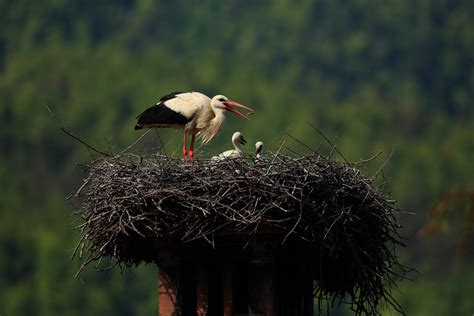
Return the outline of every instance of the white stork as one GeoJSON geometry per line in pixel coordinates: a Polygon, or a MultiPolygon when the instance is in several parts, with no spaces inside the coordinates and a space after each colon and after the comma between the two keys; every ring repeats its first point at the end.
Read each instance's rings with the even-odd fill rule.
{"type": "Polygon", "coordinates": [[[250,120],[247,116],[237,111],[234,107],[239,107],[249,111],[249,114],[255,112],[254,110],[245,106],[235,102],[222,95],[216,95],[211,99],[207,96],[198,92],[175,92],[162,97],[157,104],[147,109],[137,117],[138,121],[135,126],[135,130],[145,128],[153,128],[170,127],[184,130],[184,139],[183,150],[184,160],[188,156],[192,159],[194,155],[194,143],[196,135],[201,138],[203,143],[207,143],[217,135],[225,118],[225,112],[229,111],[245,119],[250,120]],[[188,153],[186,139],[186,134],[192,134],[191,142],[188,153]]]}
{"type": "Polygon", "coordinates": [[[258,159],[259,159],[263,157],[263,153],[264,143],[260,141],[256,142],[255,146],[256,150],[255,152],[257,160],[258,159]]]}
{"type": "Polygon", "coordinates": [[[235,149],[231,150],[228,150],[223,152],[218,155],[211,158],[213,160],[221,160],[231,158],[237,158],[243,156],[244,152],[242,146],[246,144],[246,142],[247,142],[243,136],[240,132],[235,132],[232,137],[232,143],[235,149]]]}

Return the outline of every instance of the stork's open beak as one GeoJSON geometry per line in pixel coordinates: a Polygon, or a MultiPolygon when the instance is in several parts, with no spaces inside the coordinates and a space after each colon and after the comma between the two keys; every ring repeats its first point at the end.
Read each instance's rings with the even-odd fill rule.
{"type": "Polygon", "coordinates": [[[225,109],[245,119],[250,120],[247,116],[241,113],[232,107],[237,107],[242,108],[248,111],[250,112],[248,113],[254,113],[256,112],[252,109],[243,105],[238,103],[231,100],[229,100],[225,102],[224,101],[225,109]]]}

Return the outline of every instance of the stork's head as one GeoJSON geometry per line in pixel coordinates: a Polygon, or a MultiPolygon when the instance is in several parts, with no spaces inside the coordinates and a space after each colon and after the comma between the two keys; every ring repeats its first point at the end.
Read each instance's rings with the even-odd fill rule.
{"type": "Polygon", "coordinates": [[[228,98],[222,95],[215,95],[211,100],[211,107],[215,110],[224,111],[222,112],[229,111],[245,119],[250,120],[247,116],[241,113],[234,108],[236,107],[242,108],[246,110],[251,114],[255,112],[254,110],[243,105],[228,99],[228,98]]]}
{"type": "Polygon", "coordinates": [[[247,142],[243,136],[242,133],[239,132],[235,132],[232,137],[232,143],[234,144],[238,144],[245,145],[247,142]]]}
{"type": "Polygon", "coordinates": [[[255,153],[257,156],[258,157],[262,154],[264,145],[264,143],[260,141],[257,141],[255,145],[256,151],[255,153]]]}

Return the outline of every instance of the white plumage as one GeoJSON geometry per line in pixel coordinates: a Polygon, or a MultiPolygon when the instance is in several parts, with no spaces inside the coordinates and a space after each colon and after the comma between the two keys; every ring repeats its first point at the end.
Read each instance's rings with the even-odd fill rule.
{"type": "Polygon", "coordinates": [[[259,159],[263,157],[263,153],[264,143],[260,141],[256,142],[255,146],[256,150],[255,152],[257,160],[258,159],[259,159]]]}
{"type": "Polygon", "coordinates": [[[242,146],[246,145],[246,140],[240,132],[235,132],[232,137],[232,143],[234,147],[234,149],[225,151],[216,156],[215,156],[210,159],[214,160],[218,160],[229,159],[237,158],[243,156],[244,152],[242,146]]]}
{"type": "Polygon", "coordinates": [[[183,153],[185,160],[189,153],[189,158],[193,158],[195,136],[200,137],[205,144],[213,139],[219,132],[225,118],[225,112],[229,111],[241,117],[250,120],[247,116],[237,111],[234,107],[239,107],[247,110],[253,114],[254,110],[245,106],[235,102],[222,95],[216,95],[211,99],[202,93],[196,92],[175,92],[162,97],[157,104],[149,108],[137,117],[138,121],[134,129],[171,127],[184,130],[184,136],[183,153]],[[186,142],[186,134],[192,134],[191,144],[188,153],[186,142]]]}

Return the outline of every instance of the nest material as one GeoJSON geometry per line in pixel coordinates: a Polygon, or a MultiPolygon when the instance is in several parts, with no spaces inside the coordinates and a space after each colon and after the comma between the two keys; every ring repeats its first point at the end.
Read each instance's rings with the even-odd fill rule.
{"type": "Polygon", "coordinates": [[[207,244],[210,249],[220,248],[221,236],[239,236],[237,245],[243,249],[256,242],[262,236],[277,249],[291,250],[291,255],[311,265],[311,277],[316,281],[315,294],[321,304],[325,299],[330,302],[346,300],[349,294],[349,302],[357,313],[375,314],[383,301],[401,310],[390,294],[395,282],[405,271],[395,255],[395,248],[400,242],[395,215],[398,211],[392,199],[374,186],[373,179],[365,177],[353,164],[337,162],[315,153],[298,159],[280,154],[268,154],[263,160],[255,161],[251,158],[222,160],[218,162],[207,160],[195,160],[192,165],[184,166],[182,160],[159,155],[144,157],[129,155],[104,159],[88,165],[89,177],[80,189],[80,201],[75,212],[84,220],[80,227],[84,235],[79,244],[84,266],[107,256],[119,264],[137,264],[141,262],[160,262],[160,245],[179,247],[207,244]]]}

